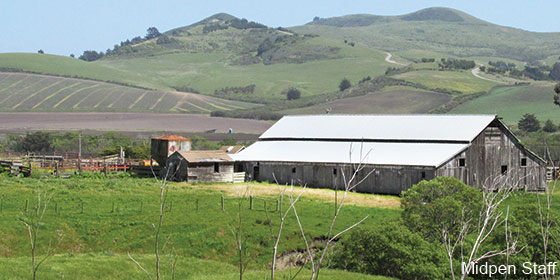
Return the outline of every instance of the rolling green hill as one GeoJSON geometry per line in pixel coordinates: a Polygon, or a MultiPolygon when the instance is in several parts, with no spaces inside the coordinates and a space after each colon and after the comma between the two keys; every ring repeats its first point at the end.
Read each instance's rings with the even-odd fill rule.
{"type": "Polygon", "coordinates": [[[508,123],[517,123],[525,113],[530,113],[535,114],[539,120],[544,121],[550,119],[556,122],[560,121],[560,108],[552,103],[554,93],[552,85],[530,85],[501,87],[495,88],[486,95],[465,103],[451,110],[451,113],[466,113],[497,114],[503,118],[508,123]]]}
{"type": "MultiPolygon", "coordinates": [[[[11,102],[28,94],[34,88],[20,88],[17,84],[2,93],[9,98],[0,105],[1,110],[57,111],[62,110],[103,111],[170,111],[208,114],[213,111],[238,111],[235,116],[252,117],[263,114],[250,114],[242,111],[254,106],[246,102],[265,104],[259,111],[277,114],[311,112],[322,112],[327,108],[348,112],[372,113],[381,112],[445,112],[461,100],[476,101],[476,97],[498,85],[512,85],[520,80],[488,74],[475,75],[469,70],[443,70],[437,65],[441,58],[464,58],[480,64],[501,60],[516,64],[519,70],[528,64],[543,63],[550,66],[559,61],[560,43],[557,39],[559,33],[537,33],[495,25],[456,10],[444,8],[429,8],[410,14],[398,16],[353,15],[315,20],[307,24],[290,28],[272,28],[224,13],[215,15],[193,24],[169,30],[152,39],[127,40],[104,53],[103,57],[92,62],[44,54],[0,53],[0,71],[9,72],[23,71],[108,82],[142,88],[114,87],[110,103],[102,103],[73,101],[90,91],[77,86],[43,91],[20,104],[11,102]],[[338,85],[343,78],[348,78],[354,86],[365,77],[383,77],[389,67],[398,69],[387,75],[415,84],[415,88],[390,94],[386,92],[363,96],[338,93],[338,85]],[[286,102],[286,90],[293,87],[301,91],[300,101],[286,102]],[[163,95],[168,105],[154,104],[149,100],[160,100],[163,95]],[[422,98],[422,104],[412,104],[408,98],[422,98]],[[423,58],[435,59],[430,63],[418,63],[423,58]],[[12,97],[8,95],[21,90],[20,94],[12,97]],[[71,96],[63,100],[67,93],[71,96]]],[[[92,82],[87,80],[82,86],[86,87],[92,82]]],[[[93,94],[97,98],[104,98],[100,95],[93,94]]]]}
{"type": "Polygon", "coordinates": [[[417,50],[434,52],[446,55],[461,57],[483,56],[509,58],[528,62],[531,61],[544,60],[551,55],[560,56],[560,43],[558,39],[558,33],[539,33],[501,26],[486,22],[459,11],[447,8],[429,8],[409,14],[400,16],[351,15],[341,17],[318,19],[305,25],[290,28],[297,32],[317,34],[326,37],[351,41],[371,47],[398,53],[402,51],[417,50]]]}

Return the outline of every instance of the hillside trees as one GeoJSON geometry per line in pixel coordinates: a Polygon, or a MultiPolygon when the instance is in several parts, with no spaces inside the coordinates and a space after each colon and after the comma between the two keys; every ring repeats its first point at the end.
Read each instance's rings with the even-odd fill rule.
{"type": "Polygon", "coordinates": [[[156,38],[161,35],[161,34],[157,28],[155,27],[149,27],[147,30],[147,35],[146,33],[145,39],[148,40],[155,38],[156,38]]]}
{"type": "Polygon", "coordinates": [[[518,128],[526,132],[534,132],[539,130],[540,128],[540,123],[534,114],[524,114],[523,116],[518,123],[518,128]]]}
{"type": "Polygon", "coordinates": [[[546,80],[547,76],[544,73],[539,67],[525,66],[524,71],[525,76],[534,80],[546,80]]]}
{"type": "Polygon", "coordinates": [[[79,56],[79,59],[82,60],[90,62],[93,61],[100,59],[104,56],[104,53],[102,52],[98,52],[94,50],[85,50],[82,55],[79,56]]]}
{"type": "Polygon", "coordinates": [[[543,131],[551,133],[556,131],[557,130],[557,126],[549,119],[548,119],[543,127],[543,131]]]}
{"type": "Polygon", "coordinates": [[[351,84],[349,80],[345,78],[340,82],[339,86],[339,90],[342,91],[343,91],[351,87],[351,84]]]}
{"type": "Polygon", "coordinates": [[[550,79],[555,80],[560,80],[560,63],[556,62],[553,66],[549,74],[550,79]]]}
{"type": "Polygon", "coordinates": [[[554,88],[555,94],[553,98],[554,100],[554,104],[560,106],[560,81],[559,84],[558,82],[554,88]]]}
{"type": "Polygon", "coordinates": [[[299,99],[301,97],[301,93],[298,89],[291,87],[287,92],[287,100],[292,100],[299,99]]]}
{"type": "Polygon", "coordinates": [[[442,58],[438,66],[442,69],[457,69],[466,70],[474,68],[476,65],[474,61],[472,60],[464,60],[460,59],[448,58],[449,59],[442,58]]]}

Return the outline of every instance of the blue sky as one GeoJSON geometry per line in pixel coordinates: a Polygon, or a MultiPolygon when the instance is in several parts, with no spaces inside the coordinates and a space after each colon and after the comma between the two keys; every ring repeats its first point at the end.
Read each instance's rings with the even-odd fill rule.
{"type": "Polygon", "coordinates": [[[145,35],[147,27],[156,26],[161,32],[177,27],[188,25],[216,13],[224,12],[274,27],[282,26],[286,27],[308,23],[314,16],[329,17],[360,13],[383,15],[398,15],[412,12],[429,7],[448,7],[460,10],[479,18],[496,24],[540,32],[560,32],[560,20],[557,15],[560,11],[560,0],[538,0],[534,1],[518,0],[493,0],[447,1],[405,0],[383,1],[373,0],[339,1],[325,0],[321,1],[289,0],[280,1],[250,0],[191,1],[163,0],[158,1],[134,0],[106,0],[92,1],[70,0],[34,1],[25,0],[13,1],[5,0],[0,3],[0,24],[4,29],[0,38],[0,53],[9,52],[35,52],[41,48],[47,53],[63,55],[80,54],[85,50],[92,49],[100,51],[109,48],[123,40],[145,35]]]}

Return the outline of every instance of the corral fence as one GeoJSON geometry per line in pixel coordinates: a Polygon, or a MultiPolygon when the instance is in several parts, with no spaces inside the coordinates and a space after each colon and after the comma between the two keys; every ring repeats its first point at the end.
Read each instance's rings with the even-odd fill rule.
{"type": "MultiPolygon", "coordinates": [[[[47,213],[59,215],[63,214],[67,215],[82,214],[134,214],[151,213],[160,205],[149,199],[127,199],[117,198],[101,205],[98,202],[80,199],[76,200],[70,200],[62,199],[54,195],[48,203],[47,213]]],[[[249,204],[243,207],[250,210],[273,213],[282,211],[282,204],[280,199],[270,199],[258,198],[253,196],[243,197],[221,197],[212,199],[195,197],[183,198],[170,198],[166,203],[164,207],[164,212],[182,212],[186,215],[211,208],[225,210],[241,200],[249,204]]],[[[26,213],[35,211],[37,202],[36,197],[23,198],[19,195],[16,199],[11,195],[0,193],[0,214],[8,212],[26,213]]]]}
{"type": "Polygon", "coordinates": [[[270,199],[258,198],[253,196],[243,197],[227,197],[221,196],[220,204],[222,211],[226,211],[226,201],[230,200],[236,201],[241,203],[246,202],[248,203],[248,210],[258,210],[268,212],[282,212],[282,201],[279,199],[270,199]]]}

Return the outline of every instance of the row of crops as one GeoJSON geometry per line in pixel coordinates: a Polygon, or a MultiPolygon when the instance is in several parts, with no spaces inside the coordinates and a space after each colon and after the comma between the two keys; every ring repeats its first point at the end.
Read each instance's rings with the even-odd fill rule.
{"type": "Polygon", "coordinates": [[[100,82],[69,78],[20,73],[0,73],[0,111],[106,111],[160,112],[204,113],[204,114],[219,110],[231,110],[249,108],[255,105],[243,102],[226,100],[200,95],[158,91],[147,90],[100,82]]]}

